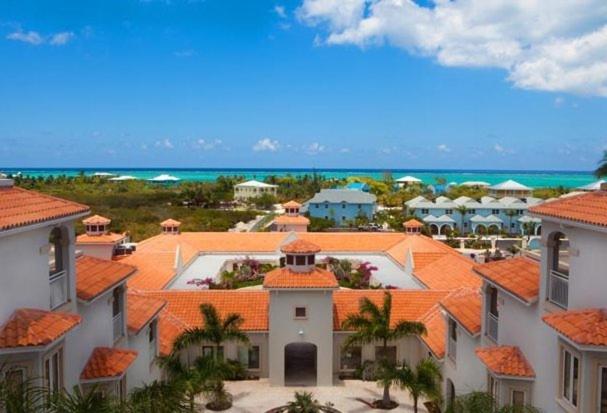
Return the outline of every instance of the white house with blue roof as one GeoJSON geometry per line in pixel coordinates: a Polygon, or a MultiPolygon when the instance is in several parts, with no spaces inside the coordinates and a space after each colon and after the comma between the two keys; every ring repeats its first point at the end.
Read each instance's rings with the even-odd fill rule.
{"type": "Polygon", "coordinates": [[[353,221],[358,217],[364,217],[369,220],[372,220],[377,208],[376,196],[363,191],[346,189],[323,189],[304,204],[305,209],[311,217],[330,219],[334,220],[336,224],[340,226],[346,226],[349,222],[353,221]]]}

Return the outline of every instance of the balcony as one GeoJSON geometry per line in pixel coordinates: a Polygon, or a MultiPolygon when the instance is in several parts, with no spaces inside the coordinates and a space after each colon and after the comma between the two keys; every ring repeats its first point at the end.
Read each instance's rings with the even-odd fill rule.
{"type": "Polygon", "coordinates": [[[115,342],[122,337],[123,337],[124,333],[124,320],[123,313],[121,312],[119,313],[113,317],[113,332],[114,342],[115,342]]]}
{"type": "Polygon", "coordinates": [[[495,315],[489,312],[487,313],[486,322],[486,335],[490,338],[495,342],[497,343],[498,337],[498,328],[499,320],[498,316],[495,315]]]}
{"type": "Polygon", "coordinates": [[[50,294],[50,305],[51,311],[55,309],[66,303],[68,299],[68,278],[65,270],[54,273],[49,276],[50,294]]]}
{"type": "Polygon", "coordinates": [[[569,279],[568,275],[554,270],[551,270],[549,278],[549,295],[548,297],[550,302],[566,310],[568,306],[568,283],[569,279]]]}
{"type": "Polygon", "coordinates": [[[457,343],[454,339],[450,337],[448,341],[448,348],[447,350],[449,358],[454,362],[456,361],[457,347],[457,343]]]}

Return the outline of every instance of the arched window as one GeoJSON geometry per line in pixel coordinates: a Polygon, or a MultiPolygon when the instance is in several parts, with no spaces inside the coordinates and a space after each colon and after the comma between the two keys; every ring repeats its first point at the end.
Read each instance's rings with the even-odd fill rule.
{"type": "Polygon", "coordinates": [[[51,232],[49,236],[49,273],[51,276],[60,272],[64,270],[64,256],[65,258],[64,249],[64,245],[62,233],[60,228],[54,228],[51,232]]]}
{"type": "Polygon", "coordinates": [[[551,258],[550,262],[552,271],[556,271],[563,275],[568,276],[569,272],[568,259],[568,241],[563,233],[558,232],[552,235],[551,250],[551,258]]]}
{"type": "Polygon", "coordinates": [[[569,271],[569,241],[564,234],[559,232],[550,235],[548,244],[549,248],[548,253],[548,265],[549,267],[547,288],[548,292],[547,299],[551,302],[563,308],[568,308],[568,293],[569,271]]]}

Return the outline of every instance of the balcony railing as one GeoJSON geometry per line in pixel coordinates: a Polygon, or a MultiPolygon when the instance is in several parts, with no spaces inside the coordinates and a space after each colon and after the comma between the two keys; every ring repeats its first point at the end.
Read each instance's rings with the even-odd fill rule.
{"type": "Polygon", "coordinates": [[[457,347],[457,343],[454,339],[450,337],[448,341],[448,355],[451,360],[455,362],[456,361],[457,347]]]}
{"type": "Polygon", "coordinates": [[[123,313],[121,312],[119,313],[113,317],[113,328],[114,342],[116,341],[124,335],[124,328],[123,313]]]}
{"type": "Polygon", "coordinates": [[[569,279],[568,275],[562,273],[554,270],[550,272],[549,285],[549,301],[565,309],[568,307],[568,283],[569,279]]]}
{"type": "Polygon", "coordinates": [[[498,316],[495,315],[489,312],[487,313],[486,328],[486,335],[494,341],[497,342],[498,338],[498,328],[499,320],[498,316]]]}
{"type": "Polygon", "coordinates": [[[55,309],[66,303],[68,298],[68,291],[67,274],[65,270],[63,271],[57,272],[49,276],[50,294],[50,308],[55,309]]]}

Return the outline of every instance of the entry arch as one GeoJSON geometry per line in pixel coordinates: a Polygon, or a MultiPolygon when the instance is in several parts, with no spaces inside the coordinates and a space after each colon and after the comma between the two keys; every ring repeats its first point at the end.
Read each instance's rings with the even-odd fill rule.
{"type": "Polygon", "coordinates": [[[317,382],[317,345],[307,342],[295,342],[286,345],[284,349],[284,382],[286,386],[316,386],[317,382]]]}

